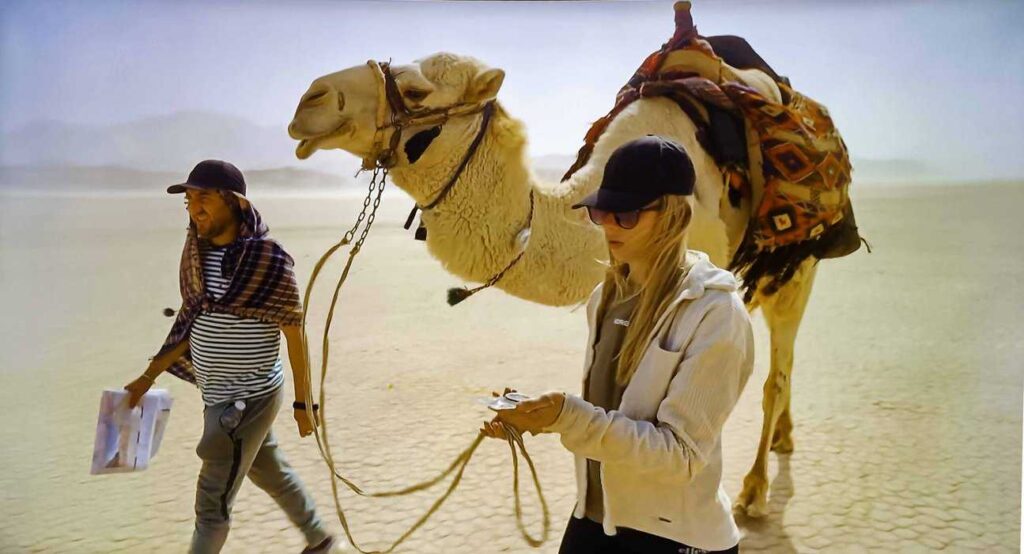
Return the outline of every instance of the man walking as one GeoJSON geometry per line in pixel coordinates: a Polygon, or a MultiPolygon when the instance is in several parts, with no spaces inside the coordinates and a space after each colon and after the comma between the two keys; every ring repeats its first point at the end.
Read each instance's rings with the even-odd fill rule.
{"type": "Polygon", "coordinates": [[[197,553],[219,553],[227,538],[233,502],[245,476],[271,496],[306,537],[305,554],[330,552],[335,543],[317,516],[314,503],[293,468],[286,462],[270,429],[283,399],[283,369],[279,353],[281,332],[286,338],[294,385],[294,416],[301,436],[309,436],[317,422],[316,406],[303,403],[307,395],[306,367],[308,357],[302,329],[302,308],[291,257],[268,235],[269,229],[245,195],[246,186],[242,173],[230,163],[208,159],[195,166],[186,182],[168,187],[168,194],[184,194],[190,223],[179,270],[182,305],[167,340],[142,375],[126,386],[133,407],[164,370],[199,387],[205,405],[203,434],[196,451],[203,462],[198,481],[195,507],[196,519],[190,552],[197,553]]]}

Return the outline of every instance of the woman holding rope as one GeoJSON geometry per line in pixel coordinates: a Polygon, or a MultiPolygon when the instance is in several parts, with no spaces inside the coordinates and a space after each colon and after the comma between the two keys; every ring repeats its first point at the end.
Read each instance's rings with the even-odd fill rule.
{"type": "Polygon", "coordinates": [[[481,430],[490,437],[505,438],[505,424],[520,432],[553,432],[576,457],[577,504],[561,541],[560,554],[617,552],[648,553],[738,552],[739,535],[722,482],[721,430],[752,372],[753,342],[749,316],[737,292],[738,284],[732,274],[711,264],[706,255],[686,249],[687,230],[693,214],[694,169],[690,158],[678,144],[650,135],[622,145],[608,159],[600,189],[573,208],[585,207],[593,223],[602,227],[609,247],[610,263],[606,278],[593,292],[587,307],[590,334],[581,396],[553,392],[519,403],[514,410],[503,410],[481,430]]]}

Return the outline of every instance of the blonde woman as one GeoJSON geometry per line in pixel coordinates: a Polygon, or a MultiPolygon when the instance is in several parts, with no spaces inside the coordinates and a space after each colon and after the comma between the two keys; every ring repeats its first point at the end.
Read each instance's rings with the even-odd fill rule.
{"type": "Polygon", "coordinates": [[[513,410],[502,411],[482,430],[491,437],[504,438],[503,424],[521,431],[559,433],[562,444],[576,456],[577,503],[562,540],[560,554],[616,552],[654,554],[661,553],[738,552],[739,533],[722,486],[721,430],[752,372],[753,344],[749,316],[737,292],[738,284],[731,273],[713,266],[705,254],[686,250],[686,238],[693,208],[694,168],[683,148],[670,141],[649,135],[621,146],[608,160],[599,190],[575,207],[586,207],[593,223],[603,228],[611,257],[606,279],[593,293],[587,308],[590,335],[586,356],[582,397],[555,392],[522,402],[513,410]]]}

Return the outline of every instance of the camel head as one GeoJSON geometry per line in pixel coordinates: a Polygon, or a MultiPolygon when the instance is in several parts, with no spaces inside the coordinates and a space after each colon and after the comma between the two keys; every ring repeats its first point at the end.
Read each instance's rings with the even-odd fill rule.
{"type": "Polygon", "coordinates": [[[418,164],[426,167],[444,157],[457,144],[464,143],[467,133],[473,133],[475,118],[466,116],[478,113],[484,105],[494,99],[504,79],[504,70],[489,68],[473,58],[445,53],[438,53],[406,65],[379,64],[373,61],[316,78],[302,98],[288,128],[290,137],[300,141],[295,151],[298,159],[306,159],[317,150],[340,149],[361,157],[367,169],[378,163],[393,170],[418,164]]]}

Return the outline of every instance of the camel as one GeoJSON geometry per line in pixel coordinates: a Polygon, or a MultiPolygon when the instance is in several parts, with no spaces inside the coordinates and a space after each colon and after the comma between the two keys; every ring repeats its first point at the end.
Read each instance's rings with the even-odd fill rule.
{"type": "MultiPolygon", "coordinates": [[[[605,161],[619,145],[647,134],[661,135],[682,144],[692,158],[696,173],[696,200],[688,247],[706,253],[714,264],[725,268],[742,241],[751,212],[750,198],[733,207],[725,197],[722,171],[695,138],[696,127],[675,102],[662,97],[638,99],[617,116],[598,141],[587,164],[562,183],[541,183],[526,158],[526,132],[523,123],[509,115],[497,100],[505,73],[471,57],[439,52],[403,66],[369,62],[317,78],[302,97],[288,129],[291,137],[299,141],[295,155],[303,160],[318,150],[339,149],[364,159],[364,167],[387,166],[392,182],[424,207],[421,220],[427,231],[426,248],[449,272],[466,281],[486,282],[520,253],[522,257],[495,286],[514,296],[544,305],[563,306],[582,303],[604,276],[607,251],[601,231],[570,206],[599,187],[605,161]],[[400,112],[426,115],[403,119],[400,112]]],[[[755,462],[746,477],[734,508],[753,518],[767,514],[768,450],[783,454],[793,452],[790,385],[795,340],[816,272],[813,258],[804,262],[791,280],[774,294],[756,293],[747,308],[761,308],[771,332],[771,368],[764,386],[762,433],[755,462]]],[[[766,95],[780,97],[772,81],[755,69],[740,77],[766,95]]]]}

